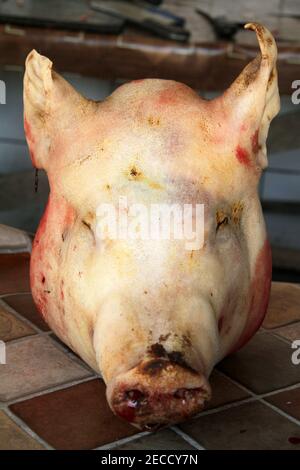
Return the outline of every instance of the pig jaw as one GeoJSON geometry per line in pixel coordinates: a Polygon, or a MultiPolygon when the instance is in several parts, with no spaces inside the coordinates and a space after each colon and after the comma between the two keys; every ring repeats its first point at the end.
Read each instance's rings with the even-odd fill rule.
{"type": "Polygon", "coordinates": [[[178,364],[164,357],[149,357],[142,361],[134,368],[120,375],[108,384],[107,391],[108,402],[113,412],[121,418],[146,431],[154,431],[163,426],[173,424],[184,420],[202,410],[206,401],[210,398],[211,391],[207,380],[203,374],[199,374],[186,365],[178,364]]]}

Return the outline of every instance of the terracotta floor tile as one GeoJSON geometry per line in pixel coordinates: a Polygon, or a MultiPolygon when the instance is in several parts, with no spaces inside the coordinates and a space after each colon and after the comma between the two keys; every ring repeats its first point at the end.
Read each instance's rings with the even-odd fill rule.
{"type": "Polygon", "coordinates": [[[227,377],[226,377],[217,370],[215,369],[211,375],[209,381],[211,386],[212,392],[212,397],[211,401],[207,404],[206,409],[210,409],[214,408],[233,402],[235,402],[248,397],[250,395],[242,389],[236,385],[227,377]]]}
{"type": "Polygon", "coordinates": [[[267,333],[262,333],[255,336],[246,346],[236,353],[223,360],[217,367],[223,372],[256,393],[264,393],[295,384],[300,382],[300,367],[292,364],[291,357],[293,351],[289,344],[274,336],[267,333]]]}
{"type": "Polygon", "coordinates": [[[2,411],[0,411],[0,450],[41,450],[45,448],[26,433],[17,425],[2,411]]]}
{"type": "Polygon", "coordinates": [[[115,448],[118,450],[194,450],[196,449],[186,442],[186,441],[173,431],[169,429],[165,429],[156,433],[151,434],[134,440],[124,444],[115,448]]]}
{"type": "Polygon", "coordinates": [[[27,253],[17,253],[13,254],[0,254],[0,294],[8,294],[20,292],[30,292],[29,277],[29,265],[30,255],[27,253]]]}
{"type": "Polygon", "coordinates": [[[28,294],[21,294],[6,296],[3,299],[5,302],[20,314],[26,318],[39,328],[44,331],[48,331],[50,329],[44,321],[42,317],[38,312],[33,301],[32,296],[29,292],[28,294]]]}
{"type": "Polygon", "coordinates": [[[4,309],[0,303],[0,340],[7,342],[11,340],[35,334],[35,331],[23,322],[21,321],[12,314],[4,309]]]}
{"type": "Polygon", "coordinates": [[[292,441],[297,441],[300,436],[300,427],[261,403],[257,402],[251,402],[222,411],[207,415],[190,422],[185,423],[180,426],[184,431],[207,449],[233,450],[246,449],[269,450],[300,449],[300,445],[292,444],[292,441]]]}
{"type": "Polygon", "coordinates": [[[291,341],[291,342],[295,340],[300,340],[300,322],[297,322],[280,328],[276,328],[273,333],[275,333],[291,341]]]}
{"type": "Polygon", "coordinates": [[[300,285],[296,284],[283,283],[279,282],[273,282],[272,284],[270,301],[266,317],[263,323],[263,328],[275,328],[295,321],[300,320],[300,285]]]}
{"type": "Polygon", "coordinates": [[[17,403],[11,406],[12,411],[20,417],[41,437],[56,449],[91,449],[134,434],[137,430],[113,415],[106,401],[104,384],[100,379],[90,381],[62,390],[17,403]]]}
{"type": "Polygon", "coordinates": [[[300,387],[294,389],[282,392],[265,398],[265,400],[271,403],[287,413],[300,421],[300,387]]]}
{"type": "Polygon", "coordinates": [[[88,371],[73,361],[63,352],[58,349],[48,337],[44,336],[42,337],[34,336],[15,343],[8,343],[6,349],[7,364],[0,367],[0,401],[7,401],[49,388],[49,387],[90,376],[88,371]]]}

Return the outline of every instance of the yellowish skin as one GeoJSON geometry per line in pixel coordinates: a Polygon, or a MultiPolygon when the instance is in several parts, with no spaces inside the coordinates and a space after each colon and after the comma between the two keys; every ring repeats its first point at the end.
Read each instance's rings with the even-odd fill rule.
{"type": "MultiPolygon", "coordinates": [[[[265,143],[270,122],[279,110],[279,101],[276,70],[276,44],[269,31],[259,24],[249,24],[248,28],[256,31],[261,51],[223,95],[211,101],[204,100],[188,87],[178,82],[151,79],[133,82],[121,86],[103,102],[93,102],[82,97],[61,77],[52,70],[52,61],[32,50],[27,59],[24,83],[24,113],[26,134],[34,165],[47,171],[51,190],[48,206],[34,243],[31,265],[31,285],[34,298],[43,316],[57,335],[103,377],[108,387],[108,399],[113,411],[139,426],[176,422],[200,410],[210,393],[208,378],[214,365],[236,347],[240,347],[257,329],[266,309],[270,279],[270,260],[263,217],[257,191],[261,171],[267,164],[265,143]],[[127,197],[129,203],[178,203],[205,203],[205,238],[202,250],[187,251],[183,240],[96,240],[96,208],[105,201],[117,206],[120,195],[127,197]],[[133,389],[148,397],[146,418],[125,414],[123,395],[133,389]],[[178,389],[195,390],[179,402],[171,398],[178,389]],[[159,360],[156,370],[145,367],[155,358],[159,360]]],[[[136,399],[133,405],[143,406],[136,399]]]]}

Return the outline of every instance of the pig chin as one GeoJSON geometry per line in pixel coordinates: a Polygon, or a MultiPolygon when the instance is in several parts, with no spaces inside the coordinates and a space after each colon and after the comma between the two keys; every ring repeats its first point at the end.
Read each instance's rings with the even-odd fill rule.
{"type": "Polygon", "coordinates": [[[205,376],[195,371],[184,364],[179,364],[167,358],[161,357],[148,357],[142,361],[135,367],[126,372],[121,374],[109,383],[107,389],[107,396],[110,407],[115,414],[137,427],[146,431],[154,431],[164,426],[180,422],[201,411],[206,401],[210,399],[211,392],[209,384],[205,376]]]}

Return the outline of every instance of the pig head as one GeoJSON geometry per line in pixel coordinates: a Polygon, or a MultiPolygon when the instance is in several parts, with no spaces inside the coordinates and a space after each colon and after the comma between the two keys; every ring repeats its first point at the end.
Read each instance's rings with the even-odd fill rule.
{"type": "Polygon", "coordinates": [[[267,165],[266,139],[270,122],[280,109],[275,65],[277,52],[275,42],[269,31],[259,24],[250,23],[245,27],[256,32],[261,51],[223,95],[210,101],[204,100],[186,85],[172,81],[152,79],[138,80],[121,86],[103,102],[90,101],[78,94],[63,78],[53,71],[51,61],[34,51],[27,56],[24,82],[25,130],[33,164],[36,168],[47,170],[50,186],[49,201],[35,238],[31,260],[31,284],[34,300],[43,317],[60,338],[102,376],[107,386],[107,397],[112,410],[119,416],[144,429],[155,429],[159,426],[180,421],[200,411],[211,393],[208,378],[213,366],[225,356],[245,344],[260,326],[267,307],[271,277],[271,255],[257,189],[262,169],[267,165]],[[120,195],[127,198],[128,204],[204,204],[204,242],[200,249],[187,250],[184,240],[118,239],[97,239],[97,207],[104,202],[117,207],[120,195]]]}

